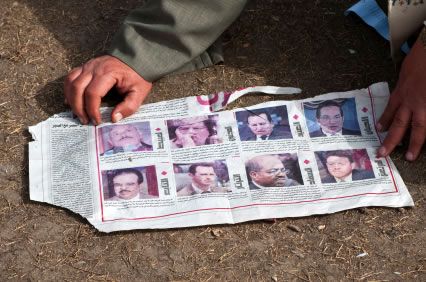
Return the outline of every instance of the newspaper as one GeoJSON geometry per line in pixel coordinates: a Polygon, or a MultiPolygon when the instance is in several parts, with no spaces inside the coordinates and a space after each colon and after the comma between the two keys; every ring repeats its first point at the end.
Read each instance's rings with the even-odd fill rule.
{"type": "MultiPolygon", "coordinates": [[[[83,125],[69,112],[57,114],[29,129],[35,141],[29,143],[30,199],[66,208],[83,216],[101,232],[136,229],[170,228],[242,222],[252,220],[325,214],[364,206],[383,206],[392,207],[413,206],[412,198],[390,158],[376,158],[376,151],[384,137],[377,132],[374,125],[383,111],[389,96],[387,83],[376,83],[365,89],[320,95],[310,99],[291,101],[273,101],[231,110],[222,109],[246,93],[259,92],[282,95],[298,93],[301,89],[266,86],[246,88],[229,93],[222,92],[206,96],[197,96],[143,105],[137,113],[117,124],[107,123],[97,126],[83,125]]],[[[102,108],[103,121],[109,119],[111,108],[102,108]]]]}

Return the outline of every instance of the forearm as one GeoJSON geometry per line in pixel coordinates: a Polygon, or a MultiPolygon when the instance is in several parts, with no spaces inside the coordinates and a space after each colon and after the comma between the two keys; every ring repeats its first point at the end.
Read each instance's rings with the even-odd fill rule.
{"type": "Polygon", "coordinates": [[[116,57],[131,67],[146,80],[153,81],[175,71],[207,49],[240,14],[248,0],[151,0],[143,7],[135,10],[130,13],[114,38],[109,54],[116,57]]]}

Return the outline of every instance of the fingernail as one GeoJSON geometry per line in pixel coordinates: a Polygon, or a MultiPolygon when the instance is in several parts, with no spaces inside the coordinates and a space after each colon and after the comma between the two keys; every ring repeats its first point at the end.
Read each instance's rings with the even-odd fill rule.
{"type": "Polygon", "coordinates": [[[120,113],[116,113],[114,116],[115,122],[118,122],[123,119],[123,115],[120,113]]]}
{"type": "Polygon", "coordinates": [[[379,123],[376,124],[376,128],[378,131],[382,131],[383,126],[379,123]]]}
{"type": "Polygon", "coordinates": [[[79,118],[79,119],[82,124],[86,124],[87,123],[85,119],[83,118],[79,118]]]}
{"type": "Polygon", "coordinates": [[[97,120],[92,119],[91,122],[92,124],[96,126],[97,125],[99,124],[95,121],[97,120]]]}
{"type": "Polygon", "coordinates": [[[413,161],[414,159],[414,154],[410,152],[407,152],[405,156],[408,161],[413,161]]]}
{"type": "Polygon", "coordinates": [[[380,147],[380,149],[378,151],[379,155],[383,157],[386,156],[386,148],[384,147],[380,147]]]}

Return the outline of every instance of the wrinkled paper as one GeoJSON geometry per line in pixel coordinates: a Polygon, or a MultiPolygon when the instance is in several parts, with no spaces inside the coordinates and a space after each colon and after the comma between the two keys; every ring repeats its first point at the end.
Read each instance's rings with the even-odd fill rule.
{"type": "MultiPolygon", "coordinates": [[[[223,110],[227,105],[247,93],[261,92],[277,95],[300,93],[300,89],[268,86],[251,87],[231,92],[222,92],[204,96],[197,96],[143,105],[136,114],[115,124],[105,123],[98,126],[82,125],[70,112],[60,113],[28,129],[35,140],[29,144],[30,200],[48,203],[68,209],[84,217],[99,230],[105,232],[136,229],[173,228],[226,223],[230,224],[252,220],[325,214],[359,207],[372,206],[401,207],[414,205],[404,183],[390,158],[376,158],[376,151],[385,137],[377,132],[374,125],[382,113],[389,98],[387,83],[376,83],[365,89],[320,95],[310,99],[287,101],[279,100],[231,110],[223,110]]],[[[102,108],[103,121],[109,119],[111,108],[102,108]]]]}

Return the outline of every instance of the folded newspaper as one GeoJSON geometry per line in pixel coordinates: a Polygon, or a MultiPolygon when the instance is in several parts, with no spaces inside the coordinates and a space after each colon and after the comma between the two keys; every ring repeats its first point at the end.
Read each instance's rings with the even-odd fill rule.
{"type": "MultiPolygon", "coordinates": [[[[392,207],[413,206],[412,198],[390,158],[376,158],[376,152],[383,138],[376,130],[374,125],[384,109],[389,96],[387,83],[376,83],[365,89],[320,95],[313,98],[294,101],[273,101],[227,111],[222,109],[246,93],[259,92],[281,95],[299,93],[301,89],[267,86],[246,88],[229,93],[222,92],[206,96],[197,96],[143,105],[137,113],[117,124],[107,123],[97,126],[81,125],[70,112],[57,114],[29,129],[35,141],[29,143],[30,199],[66,208],[83,216],[100,231],[106,232],[135,229],[172,228],[214,224],[235,223],[252,220],[325,214],[364,206],[383,206],[392,207]]],[[[103,121],[109,119],[111,108],[102,108],[103,121]]]]}

